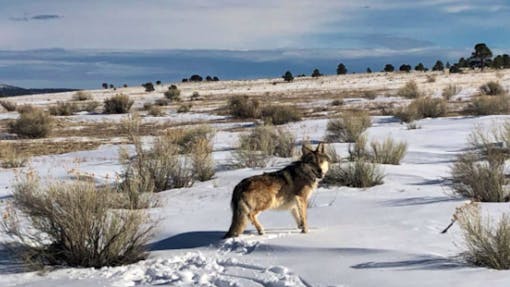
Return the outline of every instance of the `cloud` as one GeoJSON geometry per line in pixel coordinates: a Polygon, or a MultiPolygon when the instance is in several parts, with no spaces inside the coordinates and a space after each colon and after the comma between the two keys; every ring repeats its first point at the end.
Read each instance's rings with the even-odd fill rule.
{"type": "Polygon", "coordinates": [[[392,35],[378,34],[370,34],[359,38],[364,44],[368,44],[370,46],[377,46],[386,48],[394,50],[405,50],[421,48],[430,47],[434,46],[434,43],[424,40],[420,40],[411,38],[392,35]]]}
{"type": "Polygon", "coordinates": [[[10,17],[9,20],[14,21],[26,22],[34,20],[38,21],[53,20],[63,18],[63,16],[55,14],[40,14],[29,17],[27,16],[26,15],[22,17],[10,17]]]}
{"type": "Polygon", "coordinates": [[[62,16],[54,14],[39,14],[41,15],[36,15],[31,17],[32,20],[50,20],[62,18],[62,16]]]}

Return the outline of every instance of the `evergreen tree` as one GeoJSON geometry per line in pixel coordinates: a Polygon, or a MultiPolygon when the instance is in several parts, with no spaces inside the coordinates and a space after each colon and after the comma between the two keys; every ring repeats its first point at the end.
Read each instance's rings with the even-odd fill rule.
{"type": "Polygon", "coordinates": [[[491,64],[491,67],[495,69],[503,69],[504,67],[504,63],[503,56],[501,55],[497,55],[493,60],[491,64]]]}
{"type": "Polygon", "coordinates": [[[294,78],[291,72],[290,71],[286,71],[284,75],[282,77],[286,82],[290,82],[293,81],[294,78]]]}
{"type": "Polygon", "coordinates": [[[311,76],[315,78],[315,77],[319,77],[322,76],[322,75],[318,69],[316,69],[318,68],[314,69],[311,75],[311,76]]]}
{"type": "Polygon", "coordinates": [[[399,71],[404,72],[410,72],[411,68],[411,66],[407,64],[403,64],[399,67],[399,71]]]}
{"type": "Polygon", "coordinates": [[[459,68],[465,68],[469,67],[469,62],[463,57],[461,57],[458,62],[458,64],[457,64],[459,68]]]}
{"type": "Polygon", "coordinates": [[[439,60],[438,59],[432,69],[434,71],[443,71],[444,69],[444,65],[442,61],[439,60]]]}
{"type": "Polygon", "coordinates": [[[492,57],[492,51],[487,47],[485,43],[477,43],[474,48],[475,52],[472,52],[472,57],[477,60],[479,61],[479,65],[482,71],[483,71],[484,68],[486,64],[486,61],[491,59],[492,57]]]}
{"type": "Polygon", "coordinates": [[[369,66],[366,70],[366,73],[372,73],[372,71],[370,67],[369,66]]]}
{"type": "Polygon", "coordinates": [[[415,66],[415,70],[418,71],[423,71],[421,72],[425,71],[425,67],[424,66],[421,62],[419,63],[415,66]]]}
{"type": "Polygon", "coordinates": [[[390,64],[386,64],[384,68],[384,72],[393,72],[394,70],[394,66],[390,64]]]}
{"type": "Polygon", "coordinates": [[[337,75],[342,75],[347,74],[347,70],[348,71],[346,67],[343,63],[340,63],[337,67],[337,75]]]}

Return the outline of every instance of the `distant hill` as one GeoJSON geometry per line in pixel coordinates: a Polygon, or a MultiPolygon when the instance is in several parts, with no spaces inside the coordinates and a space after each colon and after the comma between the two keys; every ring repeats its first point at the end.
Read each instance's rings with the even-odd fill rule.
{"type": "Polygon", "coordinates": [[[55,93],[72,91],[76,91],[76,89],[67,89],[51,88],[43,89],[27,89],[19,87],[4,84],[0,84],[0,97],[18,96],[23,95],[41,94],[44,93],[55,93]]]}

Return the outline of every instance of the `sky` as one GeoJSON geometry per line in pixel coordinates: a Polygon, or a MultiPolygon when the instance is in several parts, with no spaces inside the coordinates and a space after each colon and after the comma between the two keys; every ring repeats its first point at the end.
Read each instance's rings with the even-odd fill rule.
{"type": "Polygon", "coordinates": [[[380,70],[385,62],[398,66],[403,63],[415,64],[420,61],[430,66],[437,59],[455,62],[460,56],[468,56],[476,43],[484,42],[496,53],[510,53],[510,0],[431,0],[427,1],[391,0],[384,1],[368,0],[354,1],[334,0],[270,0],[248,1],[222,0],[113,0],[107,1],[57,0],[0,0],[0,82],[28,87],[65,87],[88,88],[100,86],[102,82],[133,85],[149,80],[176,81],[195,73],[205,75],[209,73],[224,79],[275,77],[290,69],[296,74],[309,73],[317,66],[323,73],[333,73],[339,62],[346,63],[350,72],[362,72],[369,66],[373,70],[380,70]]]}

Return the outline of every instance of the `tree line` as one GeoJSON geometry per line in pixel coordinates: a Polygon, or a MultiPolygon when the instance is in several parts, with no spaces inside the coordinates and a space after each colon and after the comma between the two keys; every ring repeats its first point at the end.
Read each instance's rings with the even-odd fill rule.
{"type": "MultiPolygon", "coordinates": [[[[484,43],[479,43],[474,46],[474,50],[468,58],[462,57],[455,63],[451,64],[447,61],[445,65],[441,60],[437,60],[431,68],[432,71],[443,71],[447,69],[451,73],[460,73],[464,69],[479,69],[483,71],[485,68],[502,69],[506,69],[510,68],[510,56],[506,54],[497,55],[493,58],[493,53],[489,47],[484,43]]],[[[337,75],[343,75],[348,73],[348,70],[344,63],[340,63],[337,67],[336,72],[337,75]]],[[[414,70],[420,72],[425,72],[430,70],[421,62],[414,66],[414,70]]],[[[413,68],[411,65],[407,64],[400,65],[398,70],[402,72],[410,72],[413,68]]],[[[385,64],[381,72],[394,72],[396,67],[391,64],[385,64]]],[[[290,82],[295,78],[290,71],[286,71],[282,77],[286,81],[290,82]]],[[[323,75],[316,67],[310,75],[315,78],[323,75]]],[[[370,66],[366,70],[367,73],[372,73],[370,66]]],[[[304,74],[298,76],[305,76],[304,74]]]]}

